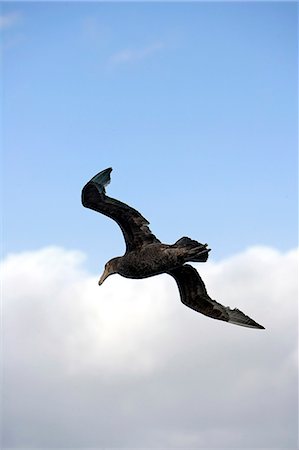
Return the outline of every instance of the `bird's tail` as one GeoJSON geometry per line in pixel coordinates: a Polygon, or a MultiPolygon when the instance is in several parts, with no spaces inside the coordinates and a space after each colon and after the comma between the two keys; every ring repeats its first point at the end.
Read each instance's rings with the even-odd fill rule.
{"type": "Polygon", "coordinates": [[[210,250],[210,249],[207,248],[207,244],[202,244],[197,241],[191,239],[187,237],[183,237],[177,241],[174,245],[183,249],[186,250],[186,261],[199,262],[206,262],[208,258],[208,254],[210,250]]]}

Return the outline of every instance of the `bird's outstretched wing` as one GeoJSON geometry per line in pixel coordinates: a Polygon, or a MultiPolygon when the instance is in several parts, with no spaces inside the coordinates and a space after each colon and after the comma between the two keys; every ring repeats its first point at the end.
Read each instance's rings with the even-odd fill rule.
{"type": "Polygon", "coordinates": [[[263,329],[265,328],[257,323],[238,309],[233,309],[224,306],[209,297],[203,281],[195,268],[189,265],[183,265],[183,266],[173,269],[167,272],[175,278],[179,289],[182,303],[196,311],[215,319],[222,320],[234,324],[252,328],[263,329]]]}
{"type": "Polygon", "coordinates": [[[126,244],[126,251],[131,251],[140,248],[145,244],[156,243],[161,243],[152,233],[148,227],[149,223],[138,211],[119,201],[105,195],[105,188],[110,182],[110,174],[113,168],[107,168],[96,175],[82,188],[82,202],[83,206],[92,209],[105,215],[116,221],[122,230],[126,244]]]}

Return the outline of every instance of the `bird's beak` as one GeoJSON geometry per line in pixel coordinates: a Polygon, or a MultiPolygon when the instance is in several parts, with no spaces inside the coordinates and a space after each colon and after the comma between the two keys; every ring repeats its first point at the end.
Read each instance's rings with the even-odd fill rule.
{"type": "Polygon", "coordinates": [[[100,281],[99,279],[98,283],[100,286],[104,281],[110,274],[108,270],[106,269],[105,269],[101,277],[100,276],[100,281]]]}

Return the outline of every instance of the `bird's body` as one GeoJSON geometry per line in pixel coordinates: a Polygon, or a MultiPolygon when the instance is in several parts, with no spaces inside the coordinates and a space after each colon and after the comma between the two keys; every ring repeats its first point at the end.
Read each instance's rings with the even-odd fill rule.
{"type": "Polygon", "coordinates": [[[183,237],[173,244],[169,245],[160,242],[148,227],[149,223],[138,211],[121,202],[106,195],[105,187],[110,181],[111,167],[94,176],[82,189],[82,205],[99,212],[111,218],[117,222],[123,232],[126,243],[126,251],[123,256],[114,258],[106,263],[104,272],[99,281],[101,285],[109,275],[116,273],[127,278],[140,279],[166,273],[172,276],[177,282],[182,302],[187,306],[210,317],[247,327],[263,329],[263,327],[237,309],[232,309],[225,307],[209,297],[204,284],[196,269],[185,262],[207,262],[209,250],[206,244],[202,244],[187,237],[183,237]]]}
{"type": "Polygon", "coordinates": [[[196,247],[191,249],[183,245],[172,245],[153,243],[127,253],[124,256],[117,258],[118,272],[122,277],[140,279],[164,273],[173,268],[177,268],[187,262],[192,260],[192,254],[196,253],[199,259],[201,251],[205,256],[207,252],[206,246],[196,247]]]}

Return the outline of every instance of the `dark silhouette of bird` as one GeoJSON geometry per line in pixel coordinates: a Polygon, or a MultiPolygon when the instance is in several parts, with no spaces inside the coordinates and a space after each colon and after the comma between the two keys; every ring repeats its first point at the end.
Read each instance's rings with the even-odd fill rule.
{"type": "Polygon", "coordinates": [[[171,275],[177,283],[182,303],[196,311],[212,318],[247,327],[261,329],[265,328],[237,309],[233,309],[224,306],[209,297],[205,286],[197,270],[185,262],[207,262],[209,250],[207,244],[203,244],[184,236],[172,245],[161,243],[148,227],[149,223],[138,211],[123,203],[106,195],[105,187],[110,183],[110,174],[113,168],[108,168],[95,175],[82,189],[82,204],[86,207],[106,215],[118,223],[123,233],[126,245],[126,250],[123,256],[114,258],[107,262],[103,273],[99,281],[100,286],[108,276],[116,273],[127,278],[140,279],[164,273],[171,275]]]}

